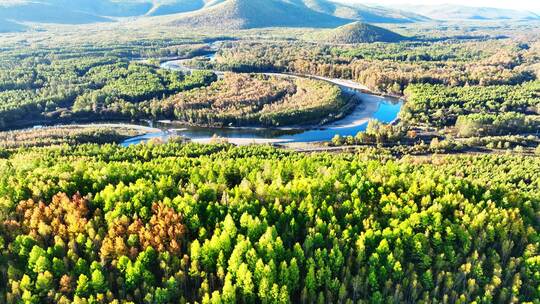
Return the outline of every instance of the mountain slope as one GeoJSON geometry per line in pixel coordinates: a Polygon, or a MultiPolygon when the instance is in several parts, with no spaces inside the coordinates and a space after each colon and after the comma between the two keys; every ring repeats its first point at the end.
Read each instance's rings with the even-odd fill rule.
{"type": "Polygon", "coordinates": [[[46,2],[21,2],[14,5],[0,5],[0,19],[21,22],[52,23],[71,24],[79,24],[99,22],[110,21],[109,18],[104,17],[88,13],[83,10],[75,10],[62,6],[61,1],[50,1],[46,2]]]}
{"type": "Polygon", "coordinates": [[[2,20],[3,29],[13,28],[18,23],[10,23],[8,28],[8,20],[18,22],[50,23],[71,24],[80,24],[111,21],[111,17],[128,17],[155,16],[195,11],[221,3],[226,0],[0,0],[0,20],[2,20]]]}
{"type": "Polygon", "coordinates": [[[179,0],[177,1],[167,1],[160,3],[155,3],[151,10],[146,13],[146,15],[151,16],[155,16],[171,14],[186,12],[195,11],[204,8],[205,4],[204,0],[179,0]]]}
{"type": "Polygon", "coordinates": [[[179,15],[170,24],[193,27],[210,27],[220,29],[240,29],[270,27],[333,27],[346,24],[348,20],[315,11],[309,8],[304,5],[300,5],[294,1],[274,0],[229,0],[222,3],[188,14],[179,15]]]}
{"type": "Polygon", "coordinates": [[[40,0],[41,2],[50,3],[57,6],[57,7],[68,11],[83,12],[88,14],[100,16],[121,17],[128,17],[144,15],[147,12],[152,8],[153,4],[151,0],[83,0],[40,0]]]}
{"type": "Polygon", "coordinates": [[[188,12],[192,12],[224,2],[226,0],[154,0],[152,9],[145,14],[148,16],[157,16],[173,14],[188,12]]]}
{"type": "Polygon", "coordinates": [[[193,11],[201,9],[206,6],[221,2],[218,0],[6,0],[3,2],[0,0],[0,18],[4,18],[14,20],[27,22],[48,23],[78,24],[98,22],[111,21],[109,17],[135,17],[147,15],[162,15],[193,11]]]}
{"type": "Polygon", "coordinates": [[[406,38],[392,31],[380,27],[358,22],[353,22],[330,31],[322,35],[322,41],[330,43],[343,44],[369,43],[376,42],[398,42],[406,39],[406,38]]]}
{"type": "Polygon", "coordinates": [[[413,13],[389,8],[379,7],[375,7],[359,4],[346,4],[325,0],[294,0],[298,2],[302,2],[308,7],[316,11],[327,14],[346,19],[354,20],[371,23],[407,23],[430,20],[429,18],[413,13]]]}
{"type": "Polygon", "coordinates": [[[433,6],[429,5],[415,5],[411,6],[402,6],[403,9],[407,9],[418,13],[433,19],[440,20],[540,20],[540,16],[534,13],[526,11],[521,11],[509,9],[503,9],[487,7],[473,7],[454,5],[437,5],[433,6]]]}
{"type": "Polygon", "coordinates": [[[5,32],[25,29],[20,23],[36,23],[80,24],[115,21],[119,17],[135,17],[171,15],[155,22],[194,27],[213,27],[217,29],[235,29],[269,27],[334,27],[346,24],[355,20],[364,22],[377,23],[400,23],[421,21],[423,17],[394,10],[370,7],[362,5],[345,5],[337,3],[332,0],[0,0],[0,30],[5,32]]]}
{"type": "Polygon", "coordinates": [[[89,23],[113,21],[110,17],[126,17],[143,15],[152,8],[153,4],[148,1],[136,1],[132,0],[126,1],[98,0],[27,0],[20,0],[18,1],[8,0],[4,2],[0,2],[0,19],[10,20],[20,22],[47,23],[70,24],[82,24],[89,23]]]}
{"type": "Polygon", "coordinates": [[[4,20],[0,19],[0,33],[15,32],[25,31],[26,27],[17,23],[6,20],[4,20]]]}

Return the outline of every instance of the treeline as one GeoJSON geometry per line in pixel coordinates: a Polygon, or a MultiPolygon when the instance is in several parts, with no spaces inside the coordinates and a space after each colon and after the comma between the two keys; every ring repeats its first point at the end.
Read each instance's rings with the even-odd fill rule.
{"type": "Polygon", "coordinates": [[[214,63],[201,62],[201,66],[241,72],[266,71],[283,71],[296,73],[317,75],[335,78],[351,79],[363,84],[376,91],[395,94],[400,94],[408,85],[417,83],[440,84],[450,86],[519,84],[536,78],[533,66],[536,61],[536,52],[531,51],[524,45],[506,41],[497,40],[472,43],[457,41],[447,41],[439,43],[416,43],[406,42],[390,44],[373,44],[356,47],[344,46],[323,46],[305,43],[286,43],[280,42],[270,43],[238,42],[226,44],[218,54],[214,63]]]}
{"type": "Polygon", "coordinates": [[[397,157],[401,157],[407,155],[427,155],[437,153],[466,153],[470,152],[481,153],[494,153],[499,152],[540,155],[540,138],[536,135],[531,134],[527,135],[475,136],[471,133],[466,137],[459,137],[445,136],[435,133],[423,133],[413,128],[410,128],[402,124],[384,124],[375,120],[370,120],[365,131],[358,132],[355,136],[334,136],[330,142],[324,143],[328,146],[333,147],[342,147],[345,151],[350,148],[367,153],[374,153],[380,155],[390,154],[397,157]]]}
{"type": "Polygon", "coordinates": [[[284,98],[274,103],[264,105],[260,113],[261,113],[259,120],[267,125],[291,125],[314,124],[324,124],[341,117],[353,109],[357,104],[356,97],[343,93],[339,87],[323,81],[304,79],[299,78],[295,80],[296,89],[294,94],[285,96],[284,98]]]}
{"type": "Polygon", "coordinates": [[[264,147],[170,145],[142,145],[124,148],[113,145],[92,145],[23,149],[4,155],[0,161],[0,241],[1,259],[0,301],[8,303],[134,302],[139,303],[226,303],[249,302],[286,303],[400,303],[405,302],[480,303],[537,302],[540,298],[539,198],[540,158],[511,156],[449,157],[415,163],[414,159],[395,161],[369,160],[369,155],[300,154],[264,147]]]}
{"type": "Polygon", "coordinates": [[[0,132],[0,148],[9,149],[13,149],[23,147],[39,147],[65,144],[74,145],[88,143],[96,143],[100,144],[111,143],[119,143],[127,139],[135,136],[142,135],[142,131],[125,127],[103,127],[99,126],[91,127],[66,126],[64,127],[47,127],[36,129],[21,130],[15,131],[0,132]]]}
{"type": "Polygon", "coordinates": [[[395,124],[385,124],[377,120],[370,120],[367,125],[365,131],[360,131],[354,136],[345,136],[335,135],[329,143],[334,146],[351,145],[371,145],[388,144],[405,143],[409,139],[416,140],[416,133],[408,128],[401,124],[393,125],[395,124]]]}
{"type": "Polygon", "coordinates": [[[525,49],[528,45],[520,45],[515,43],[502,40],[496,40],[488,41],[484,40],[476,41],[463,41],[455,40],[446,40],[439,42],[409,41],[398,43],[370,43],[347,46],[331,47],[330,52],[333,56],[351,59],[384,60],[411,62],[438,61],[446,61],[469,62],[476,60],[484,60],[497,55],[505,53],[510,55],[513,53],[517,55],[519,51],[525,49]]]}
{"type": "Polygon", "coordinates": [[[536,115],[526,115],[521,113],[511,112],[507,112],[502,114],[492,114],[478,113],[461,116],[458,117],[455,126],[459,135],[465,137],[487,135],[499,135],[521,133],[538,133],[538,129],[540,128],[540,116],[536,115]]]}

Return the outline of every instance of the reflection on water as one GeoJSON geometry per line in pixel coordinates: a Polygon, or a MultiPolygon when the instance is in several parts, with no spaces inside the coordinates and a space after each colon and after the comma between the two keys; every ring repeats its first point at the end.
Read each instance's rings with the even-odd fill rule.
{"type": "MultiPolygon", "coordinates": [[[[154,138],[166,141],[172,136],[183,136],[194,140],[207,139],[215,136],[232,139],[272,139],[281,142],[304,142],[327,141],[337,134],[343,136],[355,136],[358,132],[366,130],[367,122],[357,125],[349,127],[341,127],[339,121],[332,124],[332,126],[327,128],[322,127],[320,128],[307,130],[303,129],[283,129],[261,128],[215,128],[187,127],[181,124],[169,123],[155,123],[153,126],[164,130],[161,132],[147,134],[129,139],[122,143],[123,147],[147,141],[154,138]]],[[[385,123],[389,123],[395,120],[397,117],[402,105],[401,101],[397,102],[381,98],[378,103],[378,107],[371,117],[385,123]]]]}
{"type": "MultiPolygon", "coordinates": [[[[342,128],[338,125],[334,127],[323,129],[308,130],[302,133],[287,137],[286,135],[284,138],[291,142],[303,142],[326,141],[331,140],[335,135],[346,136],[353,136],[361,131],[365,131],[368,123],[367,122],[356,126],[342,128]]],[[[402,102],[394,103],[387,101],[380,101],[378,107],[378,108],[371,118],[385,123],[389,123],[395,120],[401,108],[402,102]]]]}

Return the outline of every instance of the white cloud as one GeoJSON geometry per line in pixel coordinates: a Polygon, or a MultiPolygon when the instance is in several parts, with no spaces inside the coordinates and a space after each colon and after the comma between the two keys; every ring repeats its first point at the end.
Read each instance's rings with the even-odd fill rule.
{"type": "Polygon", "coordinates": [[[422,0],[334,0],[336,1],[346,3],[361,3],[372,4],[387,5],[398,4],[402,5],[411,4],[424,4],[422,5],[431,4],[433,5],[438,4],[451,4],[471,6],[482,7],[493,7],[532,11],[536,12],[540,12],[540,0],[517,0],[513,1],[507,0],[428,0],[430,1],[422,0]]]}

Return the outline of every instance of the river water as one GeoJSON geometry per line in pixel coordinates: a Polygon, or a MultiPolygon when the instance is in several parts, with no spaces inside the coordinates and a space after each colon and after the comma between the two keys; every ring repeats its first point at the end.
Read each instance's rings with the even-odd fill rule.
{"type": "MultiPolygon", "coordinates": [[[[385,123],[390,123],[397,119],[403,102],[393,98],[379,96],[367,93],[361,85],[336,79],[318,77],[318,78],[335,84],[348,91],[358,95],[360,102],[350,114],[342,119],[331,123],[325,126],[309,128],[248,128],[205,128],[188,126],[172,122],[163,122],[151,123],[152,127],[161,129],[162,131],[143,135],[126,140],[122,145],[127,146],[158,138],[165,142],[173,136],[184,136],[195,142],[210,142],[215,136],[226,139],[228,142],[237,144],[268,143],[306,142],[327,141],[336,135],[347,136],[353,136],[366,129],[369,120],[375,119],[385,123]]],[[[174,70],[193,71],[183,65],[183,59],[163,62],[161,67],[174,70]]],[[[211,60],[215,59],[214,54],[206,56],[211,60]]],[[[289,77],[292,75],[280,74],[271,75],[289,77]]]]}

